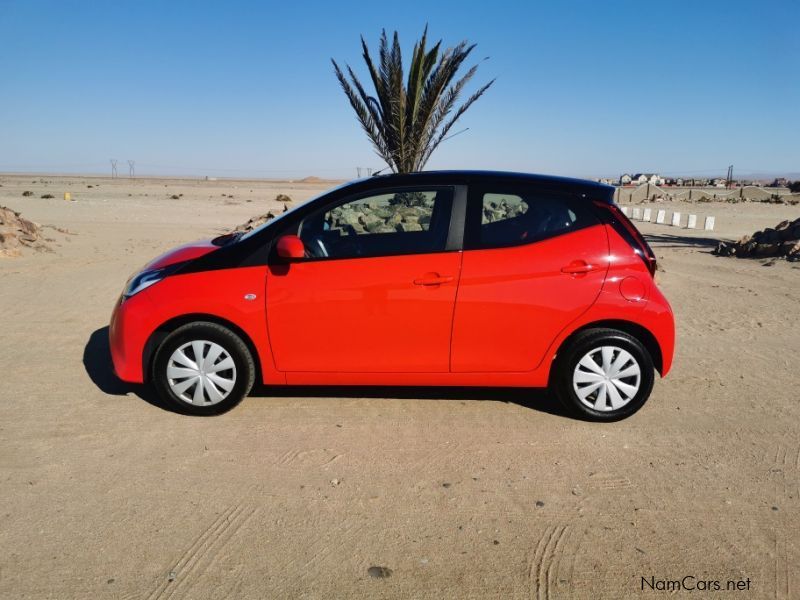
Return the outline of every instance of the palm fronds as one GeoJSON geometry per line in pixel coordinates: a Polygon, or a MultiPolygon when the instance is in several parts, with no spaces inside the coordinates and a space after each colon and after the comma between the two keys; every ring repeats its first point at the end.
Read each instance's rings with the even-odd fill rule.
{"type": "Polygon", "coordinates": [[[441,40],[427,49],[427,26],[419,41],[415,44],[407,76],[405,78],[398,33],[393,33],[391,45],[384,29],[380,35],[377,61],[373,60],[363,35],[361,41],[363,56],[375,93],[371,96],[349,65],[345,65],[345,71],[332,59],[335,74],[359,121],[377,153],[393,171],[401,173],[421,170],[456,122],[473,103],[493,84],[494,80],[481,87],[456,109],[462,91],[477,72],[477,65],[473,66],[460,78],[456,80],[457,73],[475,47],[464,42],[442,51],[441,40]]]}

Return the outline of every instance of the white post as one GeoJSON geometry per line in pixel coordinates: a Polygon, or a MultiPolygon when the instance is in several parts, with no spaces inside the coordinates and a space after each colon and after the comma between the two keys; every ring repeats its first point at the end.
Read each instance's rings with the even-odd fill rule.
{"type": "Polygon", "coordinates": [[[672,218],[671,225],[676,227],[680,226],[681,217],[681,213],[680,212],[677,212],[673,213],[672,218]]]}
{"type": "Polygon", "coordinates": [[[642,216],[643,221],[650,222],[651,218],[651,208],[644,208],[643,211],[643,218],[642,216]]]}
{"type": "Polygon", "coordinates": [[[711,216],[707,216],[705,219],[704,230],[709,231],[713,230],[714,229],[715,221],[715,217],[711,216]]]}
{"type": "Polygon", "coordinates": [[[632,218],[635,220],[640,220],[641,218],[641,209],[637,207],[633,208],[632,218]]]}
{"type": "Polygon", "coordinates": [[[696,228],[697,216],[689,213],[688,217],[687,226],[688,229],[692,229],[696,228]]]}
{"type": "Polygon", "coordinates": [[[660,209],[657,211],[656,222],[658,224],[664,224],[665,222],[665,218],[666,212],[664,209],[660,209]]]}
{"type": "Polygon", "coordinates": [[[621,206],[620,209],[623,214],[627,217],[629,212],[629,207],[627,206],[621,206]]]}

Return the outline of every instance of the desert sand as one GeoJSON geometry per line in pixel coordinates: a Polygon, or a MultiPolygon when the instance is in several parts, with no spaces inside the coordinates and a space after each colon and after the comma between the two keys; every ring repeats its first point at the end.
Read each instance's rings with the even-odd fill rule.
{"type": "Polygon", "coordinates": [[[665,202],[666,209],[716,215],[716,230],[710,233],[641,223],[661,262],[660,284],[677,314],[677,352],[673,372],[656,383],[651,401],[633,418],[614,424],[583,423],[567,416],[546,393],[527,390],[469,389],[259,389],[232,412],[216,418],[184,417],[163,407],[150,390],[121,383],[111,374],[105,330],[113,304],[128,276],[155,255],[181,243],[217,234],[280,205],[272,200],[281,192],[301,202],[331,187],[331,182],[194,181],[0,175],[0,203],[35,221],[68,231],[46,230],[52,252],[24,249],[21,257],[0,259],[0,492],[0,598],[509,598],[641,598],[642,579],[679,580],[687,576],[720,581],[724,591],[713,597],[798,598],[800,592],[800,404],[798,400],[800,263],[714,257],[713,245],[800,215],[800,206],[665,202]],[[727,580],[746,581],[750,591],[724,593],[727,580]]]}

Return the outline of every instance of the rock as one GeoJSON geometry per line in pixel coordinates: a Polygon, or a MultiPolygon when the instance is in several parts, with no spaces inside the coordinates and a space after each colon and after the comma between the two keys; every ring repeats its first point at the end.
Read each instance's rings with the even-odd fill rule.
{"type": "Polygon", "coordinates": [[[763,244],[770,244],[776,242],[780,240],[780,233],[774,229],[766,228],[760,235],[758,241],[763,244]]]}
{"type": "Polygon", "coordinates": [[[278,194],[275,199],[277,202],[286,203],[291,203],[292,199],[287,195],[283,194],[278,194]]]}
{"type": "Polygon", "coordinates": [[[382,219],[370,212],[368,213],[363,213],[359,218],[359,222],[364,226],[367,231],[371,231],[376,228],[378,225],[383,223],[382,219]]]}
{"type": "Polygon", "coordinates": [[[271,211],[261,216],[251,218],[245,223],[236,227],[232,232],[238,232],[245,233],[250,231],[275,218],[275,216],[271,211]]]}
{"type": "Polygon", "coordinates": [[[735,246],[731,244],[727,244],[724,242],[720,242],[715,249],[714,253],[719,256],[732,256],[736,251],[735,246]]]}
{"type": "MultiPolygon", "coordinates": [[[[792,261],[796,261],[800,260],[800,241],[798,241],[793,244],[793,246],[786,251],[787,260],[792,261]]],[[[787,247],[784,245],[784,249],[787,247]]],[[[791,243],[790,241],[786,244],[791,243]]]]}
{"type": "Polygon", "coordinates": [[[393,571],[387,567],[379,566],[372,566],[367,569],[368,576],[375,578],[387,578],[392,575],[393,571]]]}
{"type": "Polygon", "coordinates": [[[800,260],[800,218],[793,221],[786,220],[781,222],[774,228],[768,228],[754,233],[750,236],[745,236],[733,244],[720,242],[714,252],[719,256],[735,256],[739,258],[753,258],[784,257],[790,260],[800,260]]]}
{"type": "Polygon", "coordinates": [[[776,242],[774,243],[759,243],[755,249],[753,254],[756,258],[760,258],[776,256],[778,255],[781,249],[781,244],[776,242]]]}
{"type": "Polygon", "coordinates": [[[53,251],[50,247],[45,244],[41,226],[20,216],[20,214],[6,207],[0,206],[0,257],[15,257],[21,255],[21,246],[30,247],[40,251],[53,251]]]}

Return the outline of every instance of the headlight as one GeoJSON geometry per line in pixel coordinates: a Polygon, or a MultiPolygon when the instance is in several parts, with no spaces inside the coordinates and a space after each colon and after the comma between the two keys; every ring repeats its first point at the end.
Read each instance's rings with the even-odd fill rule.
{"type": "Polygon", "coordinates": [[[134,295],[152,285],[162,280],[167,274],[167,269],[159,269],[155,270],[144,271],[137,274],[128,281],[123,292],[123,297],[128,298],[134,295]]]}

